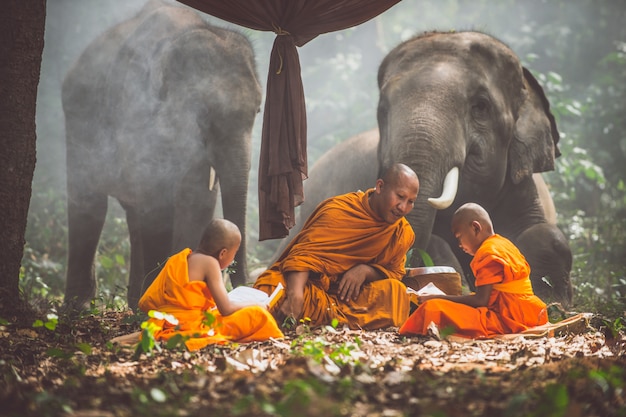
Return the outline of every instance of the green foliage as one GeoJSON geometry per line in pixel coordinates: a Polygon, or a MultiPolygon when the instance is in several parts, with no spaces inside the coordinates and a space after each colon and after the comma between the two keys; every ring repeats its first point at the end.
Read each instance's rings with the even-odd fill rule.
{"type": "Polygon", "coordinates": [[[434,262],[428,253],[424,250],[420,248],[411,248],[407,253],[406,257],[405,268],[409,268],[413,267],[424,266],[428,267],[430,266],[434,266],[434,262]],[[417,251],[417,254],[414,253],[417,251]]]}
{"type": "Polygon", "coordinates": [[[268,415],[273,416],[288,417],[296,415],[324,415],[329,417],[343,415],[340,411],[338,405],[332,401],[326,401],[331,392],[328,386],[318,379],[311,378],[297,379],[286,381],[282,389],[278,398],[272,398],[264,396],[261,398],[257,398],[252,395],[245,396],[236,401],[231,412],[235,415],[268,415]]]}
{"type": "Polygon", "coordinates": [[[569,402],[569,395],[565,384],[555,383],[545,387],[545,391],[541,393],[538,403],[538,405],[528,417],[560,417],[565,416],[569,402]]]}
{"type": "MultiPolygon", "coordinates": [[[[318,363],[323,363],[327,360],[332,361],[336,366],[359,365],[359,360],[352,354],[360,349],[362,342],[357,336],[351,341],[335,344],[328,341],[323,335],[316,337],[311,337],[312,333],[307,322],[301,320],[302,326],[300,335],[291,341],[291,353],[295,355],[312,359],[318,363]]],[[[334,330],[334,326],[329,328],[334,330]]]]}
{"type": "Polygon", "coordinates": [[[619,395],[626,385],[626,373],[624,369],[614,365],[609,368],[608,371],[600,370],[589,370],[589,377],[601,390],[605,394],[613,395],[615,394],[619,395]]]}
{"type": "Polygon", "coordinates": [[[58,317],[56,314],[50,313],[46,316],[46,321],[44,321],[40,319],[36,319],[33,324],[32,326],[33,328],[44,327],[49,330],[53,332],[56,328],[58,323],[58,317]]]}
{"type": "Polygon", "coordinates": [[[570,87],[565,84],[561,76],[555,73],[535,74],[544,87],[551,103],[551,108],[560,126],[568,126],[568,132],[561,131],[562,137],[559,145],[562,155],[556,162],[555,171],[545,174],[558,212],[559,226],[569,240],[573,255],[573,263],[571,277],[574,288],[574,305],[581,310],[598,311],[610,314],[624,309],[626,298],[626,267],[622,257],[626,250],[626,222],[620,221],[626,213],[626,193],[623,179],[613,183],[597,161],[602,159],[583,135],[596,123],[594,119],[600,103],[590,97],[583,102],[567,97],[570,87]]]}

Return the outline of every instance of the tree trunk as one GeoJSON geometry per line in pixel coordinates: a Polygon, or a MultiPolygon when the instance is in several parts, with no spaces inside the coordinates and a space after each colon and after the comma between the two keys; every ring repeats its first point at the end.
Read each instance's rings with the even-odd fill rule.
{"type": "Polygon", "coordinates": [[[15,314],[16,308],[20,306],[19,279],[19,271],[24,248],[27,217],[31,194],[31,188],[36,158],[36,139],[35,116],[37,93],[44,40],[46,0],[3,0],[0,16],[0,240],[2,249],[0,253],[0,315],[6,318],[15,314]]]}

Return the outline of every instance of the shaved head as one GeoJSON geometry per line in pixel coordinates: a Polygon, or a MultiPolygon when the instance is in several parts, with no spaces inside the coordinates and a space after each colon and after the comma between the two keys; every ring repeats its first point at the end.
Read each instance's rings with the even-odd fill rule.
{"type": "Polygon", "coordinates": [[[199,245],[197,251],[208,255],[217,257],[218,253],[223,249],[231,249],[239,246],[242,238],[239,228],[233,223],[225,219],[213,219],[206,228],[204,232],[199,245]]]}
{"type": "Polygon", "coordinates": [[[457,209],[454,214],[452,220],[452,225],[453,231],[461,225],[469,225],[475,221],[479,222],[484,229],[493,233],[493,226],[489,215],[483,207],[475,203],[466,203],[457,209]]]}
{"type": "Polygon", "coordinates": [[[390,186],[394,187],[402,183],[416,183],[419,188],[419,181],[417,175],[411,168],[404,164],[400,163],[396,163],[386,170],[381,177],[385,184],[392,185],[390,186]]]}

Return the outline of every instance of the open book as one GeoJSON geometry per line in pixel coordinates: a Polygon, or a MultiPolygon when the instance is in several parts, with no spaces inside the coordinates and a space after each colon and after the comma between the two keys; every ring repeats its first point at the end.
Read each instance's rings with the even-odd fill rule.
{"type": "Polygon", "coordinates": [[[415,304],[418,304],[418,296],[431,295],[444,295],[446,294],[433,283],[429,282],[428,284],[418,290],[417,291],[410,287],[407,287],[407,292],[409,295],[410,301],[415,304]]]}
{"type": "Polygon", "coordinates": [[[271,311],[284,294],[284,288],[281,282],[280,282],[269,297],[265,292],[248,286],[241,286],[237,287],[228,293],[229,299],[234,302],[248,304],[260,304],[264,305],[271,311]]]}

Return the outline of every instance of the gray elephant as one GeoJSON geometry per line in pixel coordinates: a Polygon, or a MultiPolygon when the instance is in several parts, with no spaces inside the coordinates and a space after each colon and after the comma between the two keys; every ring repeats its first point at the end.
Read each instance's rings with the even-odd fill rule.
{"type": "Polygon", "coordinates": [[[545,300],[553,298],[565,304],[571,302],[572,291],[569,276],[571,265],[571,252],[566,240],[556,226],[546,223],[532,174],[554,169],[555,157],[560,155],[557,146],[559,135],[549,104],[541,87],[529,71],[523,67],[513,51],[495,38],[478,32],[435,32],[416,37],[395,47],[383,60],[378,73],[380,96],[378,111],[380,138],[378,153],[379,166],[383,169],[393,163],[402,162],[412,167],[418,174],[421,186],[415,210],[408,217],[416,233],[416,247],[428,247],[432,232],[447,241],[464,264],[463,255],[456,244],[449,227],[452,214],[464,202],[473,201],[482,205],[491,215],[497,232],[510,238],[523,250],[531,266],[533,286],[536,293],[545,300]],[[558,267],[552,267],[541,260],[547,253],[558,267]],[[527,251],[538,246],[540,241],[544,250],[527,251]]]}
{"type": "MultiPolygon", "coordinates": [[[[95,295],[94,257],[107,211],[108,195],[116,198],[125,210],[130,237],[131,251],[128,303],[134,309],[140,297],[169,255],[185,247],[195,248],[205,225],[213,216],[220,187],[224,217],[234,222],[246,236],[245,216],[249,173],[251,162],[251,131],[260,107],[262,94],[256,71],[254,53],[249,41],[239,33],[208,25],[194,10],[151,1],[134,17],[110,29],[90,44],[67,74],[63,84],[62,97],[66,123],[68,216],[69,247],[65,299],[66,304],[81,306],[95,295]]],[[[245,238],[236,257],[236,273],[230,277],[234,286],[245,283],[247,272],[245,238]]]]}
{"type": "MultiPolygon", "coordinates": [[[[377,167],[385,168],[396,162],[406,163],[418,173],[421,185],[415,209],[407,216],[416,233],[416,247],[426,249],[436,263],[451,265],[463,270],[472,286],[469,258],[461,252],[450,230],[451,214],[463,203],[473,201],[483,205],[491,214],[497,232],[510,238],[523,252],[531,265],[533,288],[542,299],[568,305],[573,297],[570,276],[572,257],[568,242],[552,220],[547,221],[546,211],[552,208],[551,198],[541,203],[537,192],[549,197],[542,179],[533,174],[553,169],[559,135],[542,88],[510,49],[493,37],[477,32],[429,33],[412,39],[393,49],[383,61],[379,71],[380,100],[378,110],[380,142],[376,130],[364,133],[336,147],[313,166],[305,183],[305,203],[300,210],[303,219],[317,203],[329,195],[371,186],[377,174],[377,167]]],[[[412,263],[417,266],[421,260],[413,258],[412,263]]]]}

